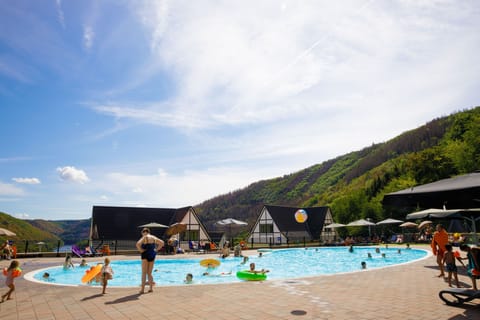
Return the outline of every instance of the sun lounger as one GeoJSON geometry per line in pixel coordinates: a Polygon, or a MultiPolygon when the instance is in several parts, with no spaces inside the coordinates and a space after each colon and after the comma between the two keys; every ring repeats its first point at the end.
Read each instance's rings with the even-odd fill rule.
{"type": "Polygon", "coordinates": [[[189,241],[189,248],[192,252],[201,253],[205,253],[205,251],[204,250],[199,248],[199,244],[193,241],[189,241]]]}
{"type": "Polygon", "coordinates": [[[459,306],[466,302],[476,299],[480,299],[480,291],[477,291],[469,289],[450,288],[440,291],[439,294],[440,299],[444,301],[448,305],[455,306],[459,306]]]}
{"type": "Polygon", "coordinates": [[[74,245],[71,248],[71,250],[72,254],[80,258],[86,256],[86,252],[85,251],[80,249],[78,246],[74,245]]]}

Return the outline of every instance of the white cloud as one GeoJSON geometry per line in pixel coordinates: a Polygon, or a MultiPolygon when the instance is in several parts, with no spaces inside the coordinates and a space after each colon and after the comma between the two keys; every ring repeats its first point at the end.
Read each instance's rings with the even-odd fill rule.
{"type": "Polygon", "coordinates": [[[15,214],[15,217],[19,219],[28,219],[30,218],[29,214],[25,213],[19,213],[15,214]]]}
{"type": "Polygon", "coordinates": [[[65,181],[69,181],[78,183],[83,184],[89,181],[89,179],[87,175],[83,170],[77,169],[75,167],[71,166],[67,166],[63,167],[59,167],[55,170],[59,173],[60,178],[65,181]]]}
{"type": "Polygon", "coordinates": [[[12,180],[18,183],[25,184],[39,184],[42,182],[37,178],[12,178],[12,180]]]}
{"type": "Polygon", "coordinates": [[[62,0],[56,0],[56,5],[58,20],[61,26],[65,29],[65,20],[64,13],[62,7],[62,0]]]}
{"type": "Polygon", "coordinates": [[[118,205],[170,207],[178,207],[197,204],[205,200],[226,192],[242,188],[259,179],[271,177],[271,171],[263,169],[232,167],[217,167],[203,170],[190,170],[175,174],[168,174],[161,168],[156,174],[146,175],[131,174],[118,172],[108,174],[98,179],[94,187],[110,195],[107,200],[111,203],[118,205]]]}
{"type": "MultiPolygon", "coordinates": [[[[329,119],[328,114],[339,112],[351,122],[360,118],[367,125],[397,117],[405,118],[392,133],[396,134],[417,114],[425,118],[425,108],[433,117],[441,110],[451,110],[461,94],[462,72],[452,75],[451,70],[463,70],[465,64],[475,66],[478,44],[477,22],[457,23],[461,21],[474,21],[476,12],[462,6],[448,5],[448,10],[442,9],[445,5],[410,2],[379,3],[371,1],[352,1],[339,4],[332,2],[285,3],[271,2],[240,4],[228,1],[221,1],[213,3],[145,2],[138,8],[137,15],[149,33],[153,50],[148,68],[161,64],[169,71],[176,86],[175,95],[158,102],[141,103],[117,101],[97,104],[94,110],[120,118],[174,128],[201,129],[226,126],[238,127],[283,122],[283,130],[289,127],[292,119],[315,120],[317,125],[324,125],[329,119]],[[440,88],[446,86],[453,90],[442,90],[442,97],[437,98],[440,88]],[[378,114],[378,120],[367,118],[372,112],[378,114]],[[403,117],[404,112],[411,112],[408,119],[403,117]],[[432,72],[439,75],[431,78],[432,72]]],[[[467,76],[478,82],[477,71],[470,69],[467,76]]]]}
{"type": "Polygon", "coordinates": [[[92,26],[85,25],[84,27],[83,38],[83,43],[84,47],[88,50],[90,50],[93,45],[95,34],[92,26]]]}

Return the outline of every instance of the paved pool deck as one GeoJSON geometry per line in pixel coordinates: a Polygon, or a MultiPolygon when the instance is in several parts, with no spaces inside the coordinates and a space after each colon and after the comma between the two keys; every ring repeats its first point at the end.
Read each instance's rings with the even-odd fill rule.
{"type": "MultiPolygon", "coordinates": [[[[345,274],[312,277],[299,279],[258,282],[249,282],[215,285],[190,285],[170,287],[156,287],[154,292],[140,295],[137,288],[119,288],[109,287],[105,295],[100,294],[102,289],[83,286],[75,287],[57,286],[32,282],[21,277],[16,280],[16,290],[13,295],[13,299],[0,304],[0,320],[61,319],[75,319],[79,320],[96,319],[160,319],[164,320],[201,319],[339,319],[390,319],[441,320],[480,319],[480,298],[462,307],[453,307],[445,305],[438,297],[438,291],[449,287],[445,280],[437,277],[438,273],[434,256],[412,263],[381,269],[345,274]]],[[[29,258],[20,260],[24,273],[37,269],[58,265],[63,262],[63,258],[29,258]]],[[[463,271],[458,275],[462,286],[471,287],[471,281],[463,271]]],[[[111,259],[135,259],[139,257],[125,256],[112,256],[111,259]]],[[[7,291],[3,279],[0,286],[2,294],[7,291]]],[[[2,268],[10,262],[2,260],[0,264],[2,268]]],[[[206,257],[214,257],[217,255],[202,255],[206,257]]],[[[255,254],[253,250],[245,254],[255,254]]]]}

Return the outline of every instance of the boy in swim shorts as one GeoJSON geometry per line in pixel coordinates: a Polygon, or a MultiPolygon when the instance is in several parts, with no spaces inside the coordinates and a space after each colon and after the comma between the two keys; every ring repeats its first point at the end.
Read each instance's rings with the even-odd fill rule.
{"type": "Polygon", "coordinates": [[[458,282],[457,267],[455,263],[456,259],[456,258],[453,252],[453,248],[451,244],[447,244],[445,245],[446,251],[444,254],[442,263],[445,264],[445,268],[448,273],[448,283],[450,287],[452,287],[451,283],[452,277],[452,273],[454,277],[456,284],[457,287],[460,288],[459,281],[458,282]]]}

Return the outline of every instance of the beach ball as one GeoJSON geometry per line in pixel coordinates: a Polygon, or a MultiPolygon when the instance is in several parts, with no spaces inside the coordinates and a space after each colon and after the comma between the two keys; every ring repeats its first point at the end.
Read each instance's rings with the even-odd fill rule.
{"type": "Polygon", "coordinates": [[[458,233],[454,233],[454,239],[459,239],[460,238],[460,234],[458,233]]]}
{"type": "Polygon", "coordinates": [[[305,210],[301,209],[300,209],[295,212],[295,220],[299,223],[304,223],[308,218],[307,212],[305,210]]]}

